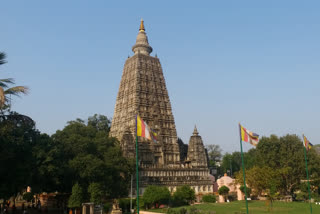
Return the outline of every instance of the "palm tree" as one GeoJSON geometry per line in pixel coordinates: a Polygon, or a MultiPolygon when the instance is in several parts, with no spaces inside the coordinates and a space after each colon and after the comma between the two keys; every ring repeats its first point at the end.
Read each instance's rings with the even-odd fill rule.
{"type": "MultiPolygon", "coordinates": [[[[9,86],[15,84],[14,79],[10,78],[6,78],[8,79],[0,79],[0,110],[2,110],[9,106],[5,104],[11,99],[7,97],[9,96],[7,95],[13,95],[18,96],[21,94],[27,94],[29,90],[28,87],[24,86],[17,86],[11,87],[9,86]]],[[[6,55],[4,52],[0,52],[0,65],[5,64],[6,62],[5,57],[6,59],[6,55]]]]}

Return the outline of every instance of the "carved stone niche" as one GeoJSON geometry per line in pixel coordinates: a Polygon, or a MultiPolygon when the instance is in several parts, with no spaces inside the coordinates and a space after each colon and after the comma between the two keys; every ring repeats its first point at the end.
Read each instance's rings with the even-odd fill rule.
{"type": "Polygon", "coordinates": [[[135,142],[132,134],[128,126],[125,130],[121,140],[120,143],[121,148],[124,156],[128,158],[135,158],[135,142]]]}

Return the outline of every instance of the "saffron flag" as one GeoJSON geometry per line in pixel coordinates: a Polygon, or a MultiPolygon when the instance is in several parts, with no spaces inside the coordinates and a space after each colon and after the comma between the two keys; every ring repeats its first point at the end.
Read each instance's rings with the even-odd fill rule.
{"type": "Polygon", "coordinates": [[[146,122],[141,119],[139,115],[137,115],[136,120],[137,136],[143,137],[153,141],[156,143],[157,141],[157,135],[155,131],[154,131],[150,128],[149,127],[146,122]]]}
{"type": "Polygon", "coordinates": [[[241,141],[247,142],[253,145],[253,146],[257,146],[257,145],[259,141],[259,135],[248,130],[239,124],[240,128],[241,141]]]}
{"type": "Polygon", "coordinates": [[[305,147],[307,151],[311,149],[313,145],[303,134],[304,147],[305,147]]]}

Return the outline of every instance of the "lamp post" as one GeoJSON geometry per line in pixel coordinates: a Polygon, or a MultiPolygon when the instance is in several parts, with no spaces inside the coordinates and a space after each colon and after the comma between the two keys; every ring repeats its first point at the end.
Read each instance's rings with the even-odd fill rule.
{"type": "Polygon", "coordinates": [[[230,159],[230,177],[232,177],[232,157],[230,157],[229,161],[230,159]]]}

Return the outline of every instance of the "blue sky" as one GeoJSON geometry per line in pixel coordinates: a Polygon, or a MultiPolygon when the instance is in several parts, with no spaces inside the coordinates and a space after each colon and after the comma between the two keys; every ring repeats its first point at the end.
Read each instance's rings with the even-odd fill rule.
{"type": "MultiPolygon", "coordinates": [[[[314,145],[320,143],[319,123],[320,119],[320,42],[320,1],[314,1],[149,1],[75,1],[44,1],[3,1],[0,10],[1,25],[0,42],[0,50],[8,54],[8,63],[0,67],[1,77],[14,77],[18,85],[28,85],[31,89],[30,95],[14,99],[13,110],[30,116],[35,120],[40,131],[51,134],[65,126],[66,122],[78,118],[84,119],[96,113],[102,114],[112,117],[123,67],[128,55],[133,55],[131,48],[134,44],[138,31],[140,18],[144,19],[149,42],[154,51],[151,55],[157,54],[162,64],[175,119],[178,134],[186,144],[196,124],[205,144],[219,144],[224,152],[239,151],[239,143],[238,122],[260,135],[268,136],[273,133],[279,135],[304,133],[314,145]]],[[[245,150],[250,149],[251,145],[245,145],[245,150]]]]}

